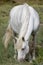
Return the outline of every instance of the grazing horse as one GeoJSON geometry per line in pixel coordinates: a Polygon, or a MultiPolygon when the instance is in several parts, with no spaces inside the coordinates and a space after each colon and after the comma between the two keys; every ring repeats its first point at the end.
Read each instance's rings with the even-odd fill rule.
{"type": "MultiPolygon", "coordinates": [[[[32,53],[33,57],[34,60],[35,58],[35,39],[36,33],[39,27],[39,16],[35,9],[27,4],[28,3],[24,3],[24,4],[13,7],[10,12],[10,17],[8,26],[4,37],[4,45],[6,49],[8,45],[8,43],[11,37],[14,37],[14,40],[13,39],[15,46],[15,50],[16,49],[18,54],[17,57],[18,60],[24,60],[26,56],[29,52],[29,41],[31,34],[33,38],[32,41],[33,39],[33,44],[34,48],[32,53]],[[16,37],[15,32],[18,36],[18,38],[16,37]],[[16,40],[17,38],[17,41],[14,41],[16,40]],[[15,44],[15,43],[16,43],[17,44],[15,44]]],[[[29,53],[29,59],[31,62],[31,56],[29,53]]]]}

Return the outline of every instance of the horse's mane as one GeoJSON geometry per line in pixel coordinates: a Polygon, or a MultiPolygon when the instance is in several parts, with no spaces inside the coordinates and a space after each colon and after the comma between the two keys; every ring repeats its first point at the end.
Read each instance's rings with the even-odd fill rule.
{"type": "Polygon", "coordinates": [[[15,47],[20,48],[22,47],[23,40],[22,42],[22,37],[24,37],[27,31],[29,23],[30,14],[28,9],[27,9],[25,17],[24,22],[22,25],[19,35],[19,37],[17,41],[17,46],[15,47]]]}

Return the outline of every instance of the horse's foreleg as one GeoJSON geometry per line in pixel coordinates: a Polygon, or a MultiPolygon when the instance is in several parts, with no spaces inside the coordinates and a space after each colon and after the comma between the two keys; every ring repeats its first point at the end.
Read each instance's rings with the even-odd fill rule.
{"type": "Polygon", "coordinates": [[[8,43],[12,35],[12,30],[10,26],[9,24],[5,34],[3,38],[4,42],[4,46],[7,50],[8,44],[8,43]]]}
{"type": "Polygon", "coordinates": [[[29,62],[32,63],[32,58],[30,52],[29,55],[29,62]]]}
{"type": "Polygon", "coordinates": [[[17,40],[13,39],[14,45],[14,53],[15,51],[14,55],[14,59],[18,58],[17,57],[17,53],[16,48],[15,44],[16,46],[16,41],[17,40]]]}
{"type": "Polygon", "coordinates": [[[33,50],[32,54],[33,58],[31,59],[35,60],[35,54],[36,42],[36,34],[34,33],[32,34],[33,38],[32,40],[33,42],[33,50]]]}

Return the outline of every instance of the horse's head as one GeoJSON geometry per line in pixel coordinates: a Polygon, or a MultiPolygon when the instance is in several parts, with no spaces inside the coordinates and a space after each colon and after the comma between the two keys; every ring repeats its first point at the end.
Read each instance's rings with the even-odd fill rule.
{"type": "Polygon", "coordinates": [[[24,60],[29,51],[28,41],[25,41],[24,38],[21,38],[17,40],[16,48],[17,50],[18,55],[17,58],[19,61],[24,60]]]}

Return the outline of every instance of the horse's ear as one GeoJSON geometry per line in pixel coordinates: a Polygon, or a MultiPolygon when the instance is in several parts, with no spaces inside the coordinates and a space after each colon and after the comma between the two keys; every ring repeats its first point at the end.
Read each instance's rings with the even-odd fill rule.
{"type": "Polygon", "coordinates": [[[22,37],[22,40],[25,41],[24,37],[22,37]]]}

